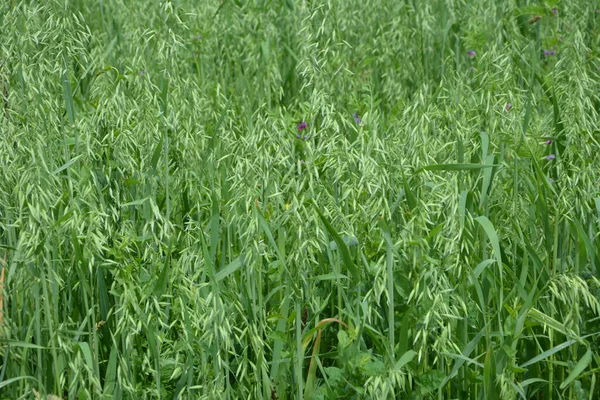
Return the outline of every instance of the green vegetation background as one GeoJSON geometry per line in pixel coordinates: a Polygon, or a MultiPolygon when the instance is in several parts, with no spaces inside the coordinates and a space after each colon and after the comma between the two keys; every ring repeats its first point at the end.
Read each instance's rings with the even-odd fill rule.
{"type": "Polygon", "coordinates": [[[600,186],[600,112],[599,5],[594,1],[471,1],[281,0],[219,1],[51,0],[46,2],[6,0],[0,3],[0,247],[3,267],[0,348],[0,399],[354,399],[412,398],[417,399],[593,399],[598,397],[599,348],[600,186]],[[298,139],[297,123],[309,125],[298,139]]]}

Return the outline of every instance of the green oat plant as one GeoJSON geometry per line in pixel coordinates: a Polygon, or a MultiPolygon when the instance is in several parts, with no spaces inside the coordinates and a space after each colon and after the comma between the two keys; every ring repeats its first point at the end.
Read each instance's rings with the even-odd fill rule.
{"type": "Polygon", "coordinates": [[[46,2],[7,0],[0,4],[0,374],[0,399],[593,399],[598,397],[600,310],[600,132],[599,127],[600,97],[600,5],[593,1],[464,1],[288,0],[124,1],[50,0],[46,2]]]}

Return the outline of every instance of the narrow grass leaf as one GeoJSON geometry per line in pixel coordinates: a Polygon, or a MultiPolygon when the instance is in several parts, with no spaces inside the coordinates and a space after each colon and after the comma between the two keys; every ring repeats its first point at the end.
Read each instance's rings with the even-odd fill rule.
{"type": "Polygon", "coordinates": [[[313,203],[315,210],[321,219],[325,226],[328,232],[334,239],[338,246],[343,261],[347,268],[350,272],[352,276],[354,284],[360,282],[360,274],[358,269],[354,263],[351,257],[348,249],[345,242],[318,208],[317,203],[313,203]]]}
{"type": "Polygon", "coordinates": [[[498,166],[497,164],[483,165],[485,164],[475,164],[465,163],[463,164],[439,164],[429,165],[419,169],[414,173],[418,173],[426,170],[435,171],[457,171],[476,170],[488,168],[492,168],[498,166]]]}
{"type": "Polygon", "coordinates": [[[76,156],[64,164],[62,166],[51,172],[52,175],[55,175],[65,170],[75,163],[75,162],[84,155],[81,154],[77,156],[76,156]]]}
{"type": "Polygon", "coordinates": [[[232,274],[240,268],[245,262],[245,255],[241,255],[230,263],[224,268],[219,271],[215,274],[215,280],[220,281],[226,278],[232,274]]]}
{"type": "Polygon", "coordinates": [[[520,368],[524,368],[531,365],[543,360],[560,351],[564,349],[577,342],[577,341],[572,339],[564,342],[546,351],[531,359],[526,362],[519,365],[520,368]]]}
{"type": "Polygon", "coordinates": [[[403,367],[407,364],[412,361],[417,354],[418,353],[413,350],[408,350],[408,351],[404,353],[396,363],[394,366],[394,370],[397,371],[401,371],[403,367]]]}
{"type": "Polygon", "coordinates": [[[582,357],[571,371],[567,378],[560,386],[561,390],[565,388],[579,376],[587,367],[591,361],[593,354],[591,349],[588,349],[584,356],[582,357]]]}

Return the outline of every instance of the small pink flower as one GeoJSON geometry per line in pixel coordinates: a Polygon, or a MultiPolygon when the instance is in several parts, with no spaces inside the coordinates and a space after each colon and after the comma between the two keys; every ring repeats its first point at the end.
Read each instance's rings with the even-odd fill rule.
{"type": "Polygon", "coordinates": [[[543,142],[547,145],[551,145],[553,142],[553,140],[549,139],[543,142]]]}
{"type": "Polygon", "coordinates": [[[474,50],[470,50],[468,53],[468,57],[470,58],[474,58],[476,56],[476,52],[474,50]]]}
{"type": "Polygon", "coordinates": [[[308,126],[306,122],[302,121],[297,124],[298,131],[301,131],[307,128],[308,126]]]}
{"type": "Polygon", "coordinates": [[[511,103],[507,103],[505,107],[505,110],[508,111],[512,108],[512,104],[511,103]]]}

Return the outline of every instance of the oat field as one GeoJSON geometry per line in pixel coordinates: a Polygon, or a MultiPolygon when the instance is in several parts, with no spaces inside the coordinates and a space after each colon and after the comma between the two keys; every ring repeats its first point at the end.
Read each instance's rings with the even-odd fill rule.
{"type": "Polygon", "coordinates": [[[282,399],[485,399],[592,400],[600,397],[600,5],[597,0],[171,0],[0,0],[0,399],[282,399]]]}

